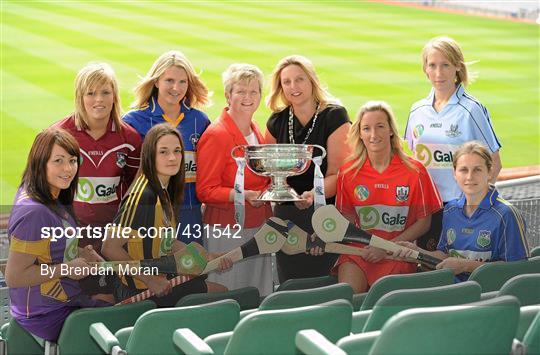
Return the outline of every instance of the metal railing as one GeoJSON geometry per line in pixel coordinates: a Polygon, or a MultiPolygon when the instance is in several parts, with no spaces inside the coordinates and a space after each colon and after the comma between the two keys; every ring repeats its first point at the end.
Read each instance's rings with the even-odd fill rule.
{"type": "Polygon", "coordinates": [[[540,245],[540,175],[498,182],[497,181],[496,186],[500,195],[515,206],[521,213],[525,220],[527,228],[527,239],[530,249],[540,245]]]}

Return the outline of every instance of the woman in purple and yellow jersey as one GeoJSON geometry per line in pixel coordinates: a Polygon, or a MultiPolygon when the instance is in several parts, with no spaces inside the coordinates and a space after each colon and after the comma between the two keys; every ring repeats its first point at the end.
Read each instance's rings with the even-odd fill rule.
{"type": "Polygon", "coordinates": [[[106,306],[105,302],[92,299],[88,296],[82,294],[77,280],[87,277],[89,268],[87,261],[103,261],[90,246],[83,249],[78,247],[78,238],[67,238],[74,233],[76,225],[72,205],[77,188],[80,153],[76,140],[65,130],[50,128],[38,134],[31,148],[21,184],[16,196],[13,209],[8,224],[10,247],[5,276],[9,288],[11,302],[10,307],[12,316],[24,329],[37,336],[55,342],[67,316],[76,309],[85,307],[106,306]],[[55,238],[49,238],[53,228],[56,228],[55,238]],[[75,272],[75,268],[81,268],[81,273],[75,272]]]}
{"type": "Polygon", "coordinates": [[[209,93],[207,88],[188,59],[180,51],[168,51],[160,56],[154,63],[146,75],[134,88],[135,100],[132,106],[133,110],[129,111],[123,118],[125,122],[134,127],[143,139],[147,133],[154,125],[167,122],[181,133],[185,148],[185,177],[184,200],[179,211],[179,228],[178,239],[187,243],[194,241],[202,244],[202,239],[191,238],[192,235],[200,234],[202,226],[201,204],[196,195],[195,187],[197,171],[196,160],[197,142],[210,123],[206,114],[200,110],[209,104],[209,93]]]}

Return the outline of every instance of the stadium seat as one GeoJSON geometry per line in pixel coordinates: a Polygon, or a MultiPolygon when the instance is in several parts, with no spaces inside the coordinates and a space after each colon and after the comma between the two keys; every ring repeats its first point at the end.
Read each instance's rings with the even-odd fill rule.
{"type": "Polygon", "coordinates": [[[316,288],[296,290],[277,291],[267,296],[261,303],[258,309],[247,310],[241,312],[241,318],[258,311],[267,310],[287,309],[291,308],[315,305],[334,300],[343,299],[352,302],[353,291],[350,285],[344,283],[340,283],[316,288]]]}
{"type": "Polygon", "coordinates": [[[12,318],[9,323],[9,327],[8,327],[4,338],[6,347],[8,350],[10,355],[17,355],[40,354],[44,354],[44,349],[36,339],[28,332],[20,326],[16,320],[12,318]]]}
{"type": "Polygon", "coordinates": [[[531,258],[535,257],[539,257],[540,255],[540,246],[538,246],[534,248],[530,251],[530,256],[531,258]]]}
{"type": "Polygon", "coordinates": [[[213,348],[190,330],[185,328],[176,330],[173,337],[175,344],[186,353],[193,354],[217,354],[222,349],[224,354],[296,354],[295,339],[296,333],[303,329],[315,329],[333,342],[348,334],[350,329],[352,309],[350,302],[343,300],[336,300],[319,305],[280,310],[261,311],[250,315],[240,321],[233,331],[223,335],[222,340],[226,340],[226,345],[220,349],[213,348]]]}
{"type": "Polygon", "coordinates": [[[440,269],[442,270],[437,270],[418,273],[407,274],[389,275],[377,280],[371,287],[367,293],[356,295],[353,299],[353,303],[355,306],[355,310],[366,310],[371,309],[374,305],[382,296],[391,291],[402,289],[422,288],[449,285],[454,283],[454,276],[451,270],[447,269],[440,269]]]}
{"type": "Polygon", "coordinates": [[[97,322],[101,322],[109,329],[114,332],[119,329],[133,325],[142,314],[156,307],[155,303],[149,300],[125,305],[99,308],[84,308],[75,311],[68,316],[61,331],[57,342],[59,350],[62,354],[79,354],[83,355],[96,354],[102,354],[101,350],[91,338],[88,330],[91,324],[97,322]]]}
{"type": "MultiPolygon", "coordinates": [[[[481,287],[476,282],[468,281],[463,283],[419,289],[410,289],[398,290],[390,292],[379,299],[368,316],[361,332],[367,332],[380,330],[389,318],[403,310],[422,307],[433,307],[458,305],[480,301],[481,287]]],[[[360,328],[361,324],[354,324],[359,320],[353,315],[353,323],[351,328],[353,333],[360,328]]]]}
{"type": "Polygon", "coordinates": [[[337,283],[337,278],[334,276],[320,276],[322,277],[303,278],[286,280],[286,281],[279,285],[276,291],[294,290],[307,289],[321,287],[331,285],[337,283]]]}
{"type": "MultiPolygon", "coordinates": [[[[177,354],[178,352],[172,341],[173,331],[178,328],[188,328],[201,337],[205,337],[211,334],[233,330],[239,319],[240,306],[233,300],[222,300],[208,304],[174,308],[164,308],[152,310],[145,313],[136,321],[132,329],[128,329],[127,341],[124,349],[129,355],[144,354],[177,354]]],[[[90,334],[104,352],[111,354],[122,350],[122,345],[118,339],[102,322],[90,325],[90,334]]]]}
{"type": "Polygon", "coordinates": [[[537,313],[523,337],[522,342],[516,337],[512,346],[512,355],[535,355],[540,354],[540,313],[537,313]]]}
{"type": "Polygon", "coordinates": [[[10,310],[9,288],[5,287],[0,287],[0,326],[4,324],[9,323],[10,319],[11,319],[10,310]]]}
{"type": "Polygon", "coordinates": [[[483,264],[472,272],[469,278],[469,280],[478,282],[482,288],[482,292],[498,291],[506,281],[517,275],[532,273],[540,273],[540,257],[535,257],[527,260],[523,260],[511,262],[492,262],[483,264]]]}
{"type": "Polygon", "coordinates": [[[258,289],[255,287],[245,287],[225,292],[203,293],[190,294],[185,296],[178,301],[175,306],[179,307],[196,305],[208,303],[226,299],[233,299],[239,304],[240,310],[244,310],[256,308],[259,306],[260,296],[258,289]]]}
{"type": "Polygon", "coordinates": [[[525,334],[522,343],[526,350],[526,354],[540,354],[540,313],[538,313],[531,324],[529,328],[525,334]]]}
{"type": "Polygon", "coordinates": [[[338,299],[344,299],[351,303],[352,301],[353,291],[350,285],[345,283],[340,283],[321,287],[306,289],[281,291],[270,294],[262,301],[259,307],[259,310],[271,310],[293,308],[314,305],[338,299]]]}
{"type": "Polygon", "coordinates": [[[515,296],[520,302],[522,306],[535,305],[540,305],[540,272],[535,274],[524,274],[515,276],[505,282],[499,291],[497,296],[510,295],[515,296]]]}
{"type": "Polygon", "coordinates": [[[531,306],[522,306],[520,309],[520,318],[518,328],[515,337],[518,341],[522,341],[524,336],[531,324],[533,320],[540,311],[540,305],[533,305],[531,306]]]}
{"type": "Polygon", "coordinates": [[[49,354],[53,355],[61,352],[63,354],[102,354],[102,352],[96,344],[91,338],[88,332],[90,324],[100,321],[106,324],[112,329],[116,329],[134,324],[138,317],[140,315],[148,310],[155,308],[155,304],[150,300],[121,306],[97,308],[86,308],[77,310],[71,313],[67,318],[60,333],[57,343],[46,341],[26,331],[13,319],[9,323],[4,325],[2,329],[2,337],[7,344],[9,350],[9,354],[49,354]]]}
{"type": "Polygon", "coordinates": [[[429,354],[509,354],[519,319],[519,301],[513,296],[504,296],[488,300],[463,305],[442,307],[409,309],[401,312],[389,319],[380,331],[376,331],[348,336],[340,340],[334,345],[331,339],[326,340],[313,331],[302,331],[297,334],[296,343],[298,349],[304,353],[313,355],[322,354],[429,354]]]}

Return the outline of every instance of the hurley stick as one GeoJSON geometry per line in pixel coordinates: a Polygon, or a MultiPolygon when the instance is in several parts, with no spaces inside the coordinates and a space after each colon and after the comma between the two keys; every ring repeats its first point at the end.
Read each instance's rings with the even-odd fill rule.
{"type": "MultiPolygon", "coordinates": [[[[316,235],[313,242],[308,234],[308,233],[290,221],[287,221],[288,229],[287,240],[281,249],[281,251],[288,255],[294,255],[307,252],[312,248],[317,246],[321,248],[323,252],[328,253],[353,255],[365,257],[368,252],[364,249],[352,246],[334,242],[326,243],[316,235]]],[[[390,259],[411,262],[417,262],[416,258],[396,258],[391,256],[387,256],[386,259],[390,259]]]]}
{"type": "MultiPolygon", "coordinates": [[[[229,258],[234,262],[253,256],[258,255],[271,253],[279,251],[286,239],[284,236],[287,230],[286,222],[276,217],[272,217],[262,226],[252,239],[248,241],[241,246],[234,249],[223,255],[208,262],[202,273],[203,275],[219,268],[220,261],[225,258],[229,258]]],[[[153,292],[148,289],[115,305],[127,304],[141,301],[154,296],[153,292]]],[[[192,279],[194,276],[181,275],[168,280],[172,287],[179,285],[192,279]]]]}
{"type": "Polygon", "coordinates": [[[193,242],[188,245],[184,248],[171,255],[165,256],[159,258],[139,260],[117,261],[88,262],[89,265],[101,268],[112,268],[116,273],[120,273],[128,267],[145,268],[150,268],[157,267],[159,273],[173,273],[187,275],[199,275],[206,266],[206,250],[197,243],[193,242]]]}
{"type": "Polygon", "coordinates": [[[284,244],[286,240],[285,236],[287,232],[287,226],[284,221],[276,217],[271,217],[257,232],[253,238],[245,243],[241,246],[234,249],[223,255],[208,262],[203,272],[206,273],[217,269],[221,260],[225,258],[230,258],[233,262],[233,263],[246,258],[257,255],[273,253],[279,251],[284,244]]]}
{"type": "Polygon", "coordinates": [[[411,257],[431,268],[441,262],[442,260],[427,254],[404,247],[400,246],[395,243],[368,233],[358,228],[352,224],[338,211],[334,205],[328,205],[317,208],[312,217],[312,225],[317,235],[325,242],[337,242],[341,241],[350,242],[358,242],[379,248],[391,252],[399,250],[407,249],[411,251],[411,257]]]}

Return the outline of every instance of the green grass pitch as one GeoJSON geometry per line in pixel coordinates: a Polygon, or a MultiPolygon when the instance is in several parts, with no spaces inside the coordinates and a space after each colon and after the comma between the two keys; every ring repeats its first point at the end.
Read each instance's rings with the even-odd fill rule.
{"type": "MultiPolygon", "coordinates": [[[[384,99],[394,107],[402,133],[412,103],[428,94],[430,86],[420,67],[420,53],[425,42],[437,35],[451,35],[461,44],[468,61],[479,60],[471,69],[479,73],[478,80],[468,90],[490,109],[496,132],[503,145],[501,152],[504,167],[539,164],[539,29],[537,25],[394,6],[362,1],[261,1],[203,2],[171,1],[152,2],[58,1],[51,2],[1,1],[1,161],[0,200],[3,205],[11,204],[31,144],[36,133],[71,112],[73,105],[73,83],[76,72],[89,61],[106,61],[112,65],[119,78],[123,108],[127,109],[133,98],[131,90],[140,75],[144,75],[157,56],[166,50],[179,49],[188,56],[214,94],[213,105],[206,110],[213,120],[224,106],[221,74],[230,63],[239,62],[257,64],[267,76],[280,58],[292,54],[303,54],[314,62],[321,79],[334,96],[340,98],[352,117],[364,102],[371,99],[384,99]]],[[[263,103],[255,116],[262,128],[269,112],[263,103]]]]}

